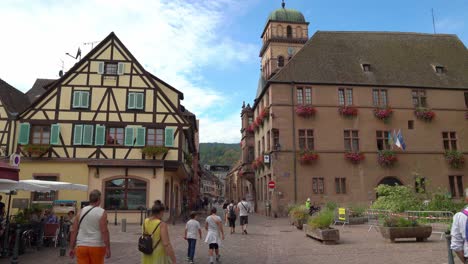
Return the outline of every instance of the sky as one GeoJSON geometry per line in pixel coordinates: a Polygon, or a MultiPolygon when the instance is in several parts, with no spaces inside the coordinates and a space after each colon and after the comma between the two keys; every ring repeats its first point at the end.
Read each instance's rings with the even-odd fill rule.
{"type": "MultiPolygon", "coordinates": [[[[81,48],[83,56],[91,50],[92,45],[102,40],[113,31],[146,69],[185,94],[183,104],[200,119],[200,142],[213,142],[236,143],[240,142],[240,112],[243,101],[251,104],[255,96],[260,69],[260,60],[258,56],[261,46],[261,36],[269,13],[281,7],[281,0],[88,0],[81,1],[77,0],[0,0],[0,78],[24,92],[31,88],[36,78],[58,78],[58,72],[63,67],[65,71],[72,67],[76,61],[64,53],[76,54],[77,48],[81,48]]],[[[434,9],[436,33],[456,34],[467,47],[468,43],[468,0],[437,1],[433,0],[400,0],[386,1],[364,0],[330,0],[326,1],[308,0],[286,0],[286,7],[301,11],[309,23],[309,38],[317,31],[393,31],[433,33],[431,9],[434,9]]]]}

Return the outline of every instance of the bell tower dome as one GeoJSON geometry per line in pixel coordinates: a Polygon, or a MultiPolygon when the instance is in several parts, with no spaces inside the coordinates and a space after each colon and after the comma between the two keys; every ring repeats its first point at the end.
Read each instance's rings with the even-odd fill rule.
{"type": "Polygon", "coordinates": [[[308,26],[309,24],[305,19],[303,14],[297,10],[285,8],[285,4],[283,0],[282,7],[270,13],[267,20],[263,32],[261,36],[263,43],[259,56],[261,57],[262,77],[267,80],[273,75],[291,59],[298,50],[302,48],[308,39],[308,26]]]}

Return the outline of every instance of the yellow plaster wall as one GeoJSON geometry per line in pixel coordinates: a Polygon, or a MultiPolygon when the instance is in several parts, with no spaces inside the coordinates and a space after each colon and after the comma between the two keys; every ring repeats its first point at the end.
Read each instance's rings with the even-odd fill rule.
{"type": "Polygon", "coordinates": [[[137,114],[137,119],[135,119],[139,122],[149,122],[149,123],[153,121],[152,116],[153,118],[152,114],[137,114]]]}
{"type": "Polygon", "coordinates": [[[60,109],[61,109],[65,110],[70,109],[71,95],[72,88],[67,86],[63,86],[60,90],[61,94],[61,98],[59,103],[60,105],[60,109]]]}
{"type": "Polygon", "coordinates": [[[126,89],[115,89],[114,87],[113,91],[116,101],[117,99],[117,104],[120,111],[125,111],[126,107],[126,102],[127,98],[126,89]]]}
{"type": "Polygon", "coordinates": [[[162,99],[158,97],[157,100],[157,112],[166,113],[168,112],[168,110],[164,104],[163,106],[163,103],[161,101],[162,99]]]}
{"type": "Polygon", "coordinates": [[[78,120],[79,115],[78,114],[77,112],[59,112],[59,117],[57,117],[61,120],[78,120]]]}
{"type": "Polygon", "coordinates": [[[178,105],[178,94],[161,83],[159,82],[157,82],[158,86],[160,87],[163,92],[169,99],[174,105],[178,105]]]}
{"type": "MultiPolygon", "coordinates": [[[[120,50],[114,49],[113,54],[113,59],[116,60],[126,60],[123,56],[119,51],[120,50]]],[[[126,66],[127,68],[127,65],[126,66]]]]}
{"type": "MultiPolygon", "coordinates": [[[[123,75],[119,76],[119,86],[122,87],[129,87],[130,85],[130,76],[126,76],[123,75]]],[[[125,70],[126,71],[127,71],[126,67],[125,70]]]]}
{"type": "Polygon", "coordinates": [[[110,45],[106,47],[103,53],[96,58],[96,59],[101,60],[110,60],[111,58],[111,49],[110,45]]]}
{"type": "Polygon", "coordinates": [[[68,84],[69,85],[85,85],[86,83],[87,78],[87,74],[79,74],[77,75],[73,78],[71,80],[68,84]]]}
{"type": "Polygon", "coordinates": [[[96,74],[90,74],[89,79],[89,85],[92,86],[99,86],[101,85],[101,81],[102,75],[96,74]]]}
{"type": "Polygon", "coordinates": [[[144,82],[142,78],[139,76],[133,76],[132,79],[132,87],[147,87],[147,86],[144,82]]]}

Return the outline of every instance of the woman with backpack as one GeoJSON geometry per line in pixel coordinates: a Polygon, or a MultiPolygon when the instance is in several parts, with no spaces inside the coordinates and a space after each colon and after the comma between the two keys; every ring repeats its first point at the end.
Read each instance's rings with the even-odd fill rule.
{"type": "Polygon", "coordinates": [[[229,222],[229,226],[231,230],[231,234],[235,233],[235,224],[237,216],[236,213],[236,205],[234,204],[234,200],[231,200],[231,202],[227,207],[227,217],[229,222]]]}
{"type": "Polygon", "coordinates": [[[164,205],[160,203],[155,203],[151,209],[151,217],[145,219],[143,226],[143,234],[139,240],[139,249],[142,253],[142,264],[170,264],[168,263],[176,264],[176,259],[175,254],[169,239],[168,228],[167,224],[161,221],[164,213],[164,205]],[[145,244],[149,240],[151,241],[145,244]]]}

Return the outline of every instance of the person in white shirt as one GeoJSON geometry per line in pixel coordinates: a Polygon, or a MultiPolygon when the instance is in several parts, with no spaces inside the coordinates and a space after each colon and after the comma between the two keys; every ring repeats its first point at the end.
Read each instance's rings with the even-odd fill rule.
{"type": "Polygon", "coordinates": [[[209,250],[210,264],[214,263],[213,250],[216,254],[216,261],[220,261],[219,247],[221,243],[221,240],[224,240],[224,233],[223,229],[222,220],[217,214],[217,210],[215,206],[211,210],[211,215],[206,218],[205,225],[205,229],[208,231],[204,242],[209,244],[209,250]],[[221,232],[221,238],[219,237],[221,232]]]}
{"type": "Polygon", "coordinates": [[[242,234],[247,234],[248,215],[250,212],[251,211],[249,203],[247,202],[245,198],[241,198],[243,199],[238,203],[237,208],[238,213],[240,218],[240,225],[242,230],[242,234]]]}
{"type": "Polygon", "coordinates": [[[202,233],[200,223],[196,220],[196,216],[197,216],[196,212],[191,212],[190,217],[191,218],[186,224],[184,239],[188,240],[188,248],[187,259],[190,263],[194,263],[194,258],[196,245],[197,237],[197,232],[199,235],[200,239],[202,239],[202,233]]]}
{"type": "MultiPolygon", "coordinates": [[[[451,231],[451,249],[456,253],[460,260],[464,263],[468,263],[468,243],[466,235],[467,222],[468,216],[468,207],[467,207],[460,212],[459,212],[454,215],[453,220],[451,231]]],[[[468,202],[468,189],[465,189],[465,201],[468,202]]]]}

